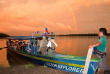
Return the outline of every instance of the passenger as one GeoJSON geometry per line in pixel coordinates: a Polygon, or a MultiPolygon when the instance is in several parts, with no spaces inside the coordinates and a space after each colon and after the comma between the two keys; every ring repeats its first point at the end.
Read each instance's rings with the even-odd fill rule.
{"type": "Polygon", "coordinates": [[[9,45],[10,43],[9,47],[11,48],[12,44],[10,40],[9,45]]]}
{"type": "Polygon", "coordinates": [[[55,54],[55,49],[58,45],[56,43],[54,39],[48,38],[48,44],[46,45],[48,48],[48,55],[50,56],[54,56],[55,54]]]}
{"type": "Polygon", "coordinates": [[[24,50],[26,47],[26,42],[24,40],[24,50]]]}
{"type": "Polygon", "coordinates": [[[19,52],[21,48],[21,42],[19,42],[18,47],[17,45],[19,52]]]}
{"type": "Polygon", "coordinates": [[[30,53],[31,53],[30,43],[28,41],[28,47],[27,52],[30,53]]]}
{"type": "Polygon", "coordinates": [[[32,38],[30,41],[32,47],[33,45],[33,39],[35,38],[32,38]]]}
{"type": "Polygon", "coordinates": [[[8,46],[9,40],[7,40],[6,44],[8,48],[8,46]]]}
{"type": "Polygon", "coordinates": [[[37,38],[36,40],[35,38],[35,44],[37,47],[38,42],[37,38]]]}
{"type": "Polygon", "coordinates": [[[10,43],[10,47],[12,50],[13,46],[13,41],[11,41],[10,43]]]}
{"type": "Polygon", "coordinates": [[[34,42],[35,44],[36,47],[38,43],[38,40],[33,38],[33,39],[30,40],[31,44],[31,46],[34,46],[34,42]],[[34,40],[35,40],[36,41],[34,41],[34,40]]]}
{"type": "Polygon", "coordinates": [[[10,46],[10,42],[8,40],[7,43],[6,42],[8,49],[10,46]]]}
{"type": "Polygon", "coordinates": [[[19,41],[17,41],[17,51],[18,49],[19,41]]]}
{"type": "Polygon", "coordinates": [[[26,45],[25,51],[27,52],[28,47],[28,43],[26,41],[25,43],[25,47],[26,45]]]}
{"type": "Polygon", "coordinates": [[[45,36],[41,37],[43,38],[40,43],[39,52],[41,52],[42,55],[46,55],[47,49],[47,47],[43,45],[47,44],[47,40],[46,40],[45,36]]]}
{"type": "Polygon", "coordinates": [[[17,51],[17,42],[15,40],[14,45],[13,47],[15,51],[16,49],[17,51]]]}
{"type": "Polygon", "coordinates": [[[26,46],[25,51],[28,51],[26,52],[31,53],[31,50],[29,42],[27,43],[26,41],[26,46]]]}
{"type": "Polygon", "coordinates": [[[25,43],[24,40],[21,44],[21,48],[23,52],[25,49],[25,43]]]}

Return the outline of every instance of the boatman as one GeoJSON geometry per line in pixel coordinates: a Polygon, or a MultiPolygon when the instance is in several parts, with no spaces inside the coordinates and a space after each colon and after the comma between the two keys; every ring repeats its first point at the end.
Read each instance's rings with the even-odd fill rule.
{"type": "Polygon", "coordinates": [[[101,58],[103,60],[98,63],[98,68],[99,66],[98,71],[100,69],[104,70],[104,74],[110,74],[109,70],[106,63],[106,55],[107,41],[107,37],[106,36],[107,32],[106,28],[100,28],[98,33],[99,39],[97,43],[93,45],[90,45],[89,48],[93,48],[97,49],[93,51],[97,53],[96,54],[97,58],[101,58]]]}

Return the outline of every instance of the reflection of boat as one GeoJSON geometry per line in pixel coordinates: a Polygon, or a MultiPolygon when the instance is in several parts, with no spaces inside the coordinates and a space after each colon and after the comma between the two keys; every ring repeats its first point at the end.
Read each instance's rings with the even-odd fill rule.
{"type": "Polygon", "coordinates": [[[33,65],[34,63],[32,61],[28,60],[27,59],[20,56],[15,53],[11,52],[8,48],[7,50],[7,59],[10,66],[23,65],[32,63],[33,65]]]}
{"type": "MultiPolygon", "coordinates": [[[[38,64],[43,65],[56,69],[58,69],[70,72],[78,73],[82,74],[84,69],[86,57],[78,56],[70,55],[55,53],[55,56],[50,56],[46,55],[34,54],[36,53],[32,54],[28,54],[30,53],[20,51],[14,50],[11,48],[7,49],[10,51],[11,51],[11,52],[16,54],[20,56],[30,60],[38,64]]],[[[101,59],[91,59],[91,60],[88,70],[88,74],[92,74],[96,71],[97,67],[99,61],[101,61],[101,59]]],[[[29,40],[33,38],[30,37],[9,37],[10,40],[29,40]]],[[[41,40],[42,38],[42,36],[36,36],[35,39],[41,40]]]]}

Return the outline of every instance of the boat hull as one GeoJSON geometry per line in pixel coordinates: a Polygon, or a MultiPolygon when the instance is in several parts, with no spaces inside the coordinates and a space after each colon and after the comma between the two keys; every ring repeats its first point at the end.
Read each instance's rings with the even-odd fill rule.
{"type": "MultiPolygon", "coordinates": [[[[78,73],[79,74],[83,74],[84,67],[85,63],[85,58],[83,58],[83,60],[72,58],[72,56],[68,56],[67,54],[67,56],[62,54],[62,56],[57,57],[59,56],[50,56],[36,55],[24,53],[16,51],[12,49],[7,49],[10,51],[17,54],[18,55],[19,55],[27,59],[31,60],[31,61],[41,65],[47,66],[55,69],[63,70],[69,72],[78,73]]],[[[86,74],[94,74],[97,68],[98,64],[99,61],[95,60],[96,61],[91,61],[89,66],[88,73],[86,74]]]]}

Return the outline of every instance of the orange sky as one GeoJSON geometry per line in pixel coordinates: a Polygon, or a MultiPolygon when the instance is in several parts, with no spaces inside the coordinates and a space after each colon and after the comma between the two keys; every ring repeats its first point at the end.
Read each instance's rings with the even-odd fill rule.
{"type": "Polygon", "coordinates": [[[50,32],[54,32],[57,34],[67,34],[74,33],[72,34],[79,33],[97,33],[99,28],[102,27],[106,27],[109,33],[110,33],[110,0],[0,0],[0,32],[6,33],[10,35],[31,35],[31,33],[38,30],[42,32],[43,33],[45,25],[46,25],[49,31],[50,32]]]}

